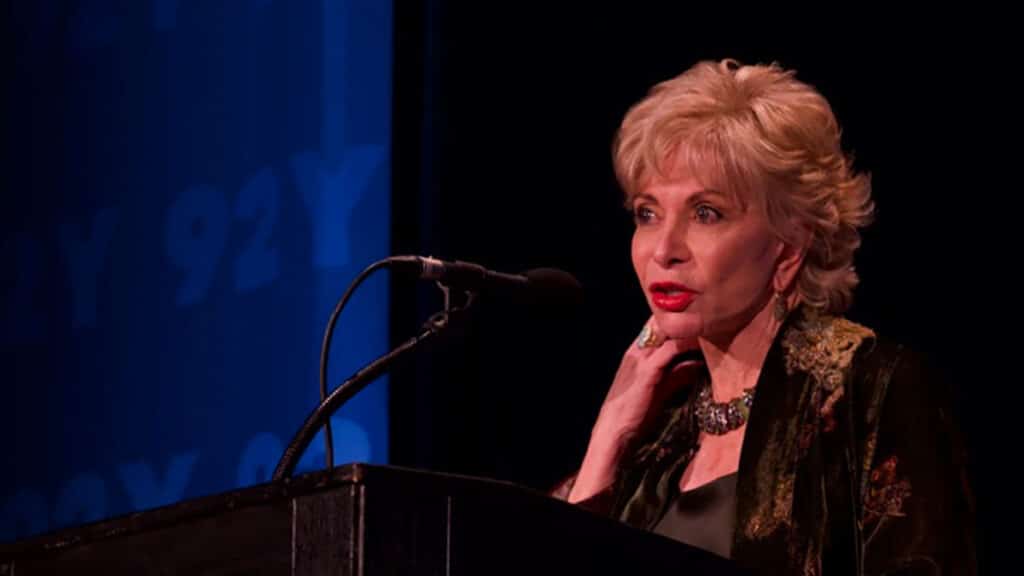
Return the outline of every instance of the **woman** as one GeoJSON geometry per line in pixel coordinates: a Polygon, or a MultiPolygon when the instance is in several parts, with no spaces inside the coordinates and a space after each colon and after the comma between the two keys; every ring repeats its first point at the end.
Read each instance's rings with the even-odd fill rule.
{"type": "Polygon", "coordinates": [[[950,416],[950,388],[907,349],[843,318],[858,280],[852,264],[861,228],[871,221],[870,179],[855,172],[840,144],[840,130],[829,104],[817,91],[777,66],[743,66],[728,60],[702,63],[656,87],[625,116],[614,147],[615,170],[637,224],[632,244],[632,262],[653,314],[634,345],[626,352],[599,414],[581,468],[554,493],[586,508],[729,557],[760,574],[958,574],[974,572],[973,505],[966,481],[962,448],[950,416]]]}

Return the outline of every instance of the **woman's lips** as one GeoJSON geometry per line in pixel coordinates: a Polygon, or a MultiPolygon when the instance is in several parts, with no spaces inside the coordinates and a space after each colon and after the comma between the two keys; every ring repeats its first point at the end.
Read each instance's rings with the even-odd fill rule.
{"type": "Polygon", "coordinates": [[[686,309],[696,297],[696,293],[691,290],[684,285],[672,282],[658,282],[650,285],[651,297],[652,303],[659,308],[671,312],[680,312],[686,309]]]}

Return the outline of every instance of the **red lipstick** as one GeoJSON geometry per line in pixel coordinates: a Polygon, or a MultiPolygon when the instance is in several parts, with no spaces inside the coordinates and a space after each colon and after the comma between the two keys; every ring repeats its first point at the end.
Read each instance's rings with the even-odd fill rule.
{"type": "Polygon", "coordinates": [[[672,312],[680,312],[684,310],[691,304],[695,297],[696,293],[684,285],[676,282],[657,282],[649,285],[649,289],[651,293],[651,299],[654,305],[661,309],[672,312]]]}

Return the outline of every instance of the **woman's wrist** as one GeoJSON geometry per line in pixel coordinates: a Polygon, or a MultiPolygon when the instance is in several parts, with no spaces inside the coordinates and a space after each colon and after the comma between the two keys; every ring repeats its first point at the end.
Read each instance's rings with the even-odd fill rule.
{"type": "Polygon", "coordinates": [[[603,431],[596,430],[593,434],[574,486],[569,496],[569,502],[575,502],[585,499],[611,486],[615,479],[619,464],[627,446],[627,435],[610,431],[603,431]]]}

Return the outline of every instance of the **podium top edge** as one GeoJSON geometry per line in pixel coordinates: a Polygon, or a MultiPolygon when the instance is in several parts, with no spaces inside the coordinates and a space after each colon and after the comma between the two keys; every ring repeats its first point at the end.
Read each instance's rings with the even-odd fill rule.
{"type": "Polygon", "coordinates": [[[329,490],[358,485],[413,482],[432,485],[439,488],[456,486],[463,488],[474,486],[492,490],[519,492],[525,494],[541,495],[537,491],[514,483],[501,480],[396,466],[353,462],[327,470],[314,471],[277,482],[268,482],[172,503],[164,506],[131,512],[81,525],[63,528],[12,542],[0,543],[0,562],[35,551],[45,553],[100,540],[159,529],[165,526],[194,520],[248,507],[260,506],[329,490]]]}

